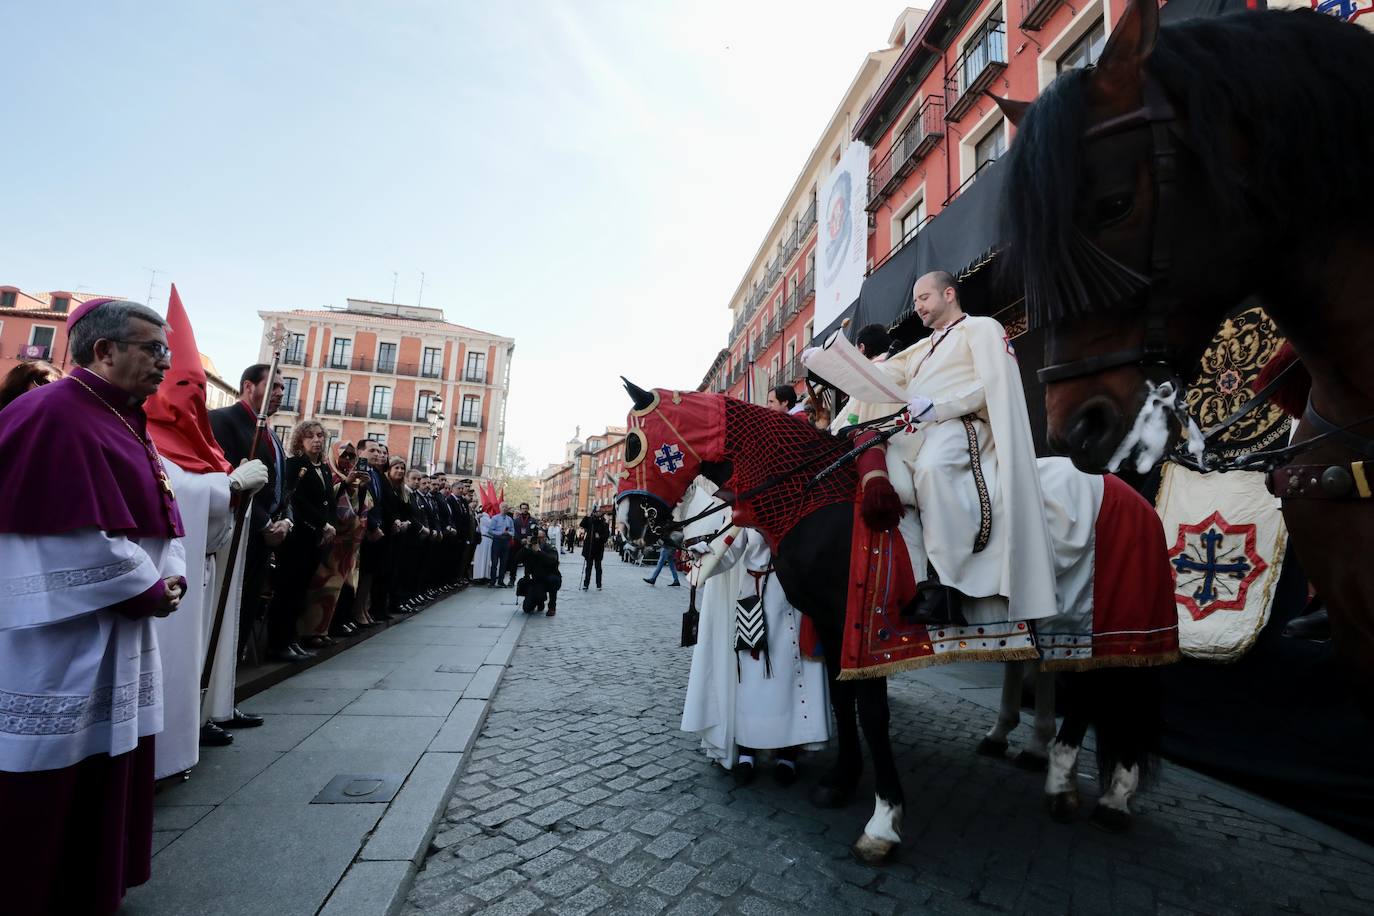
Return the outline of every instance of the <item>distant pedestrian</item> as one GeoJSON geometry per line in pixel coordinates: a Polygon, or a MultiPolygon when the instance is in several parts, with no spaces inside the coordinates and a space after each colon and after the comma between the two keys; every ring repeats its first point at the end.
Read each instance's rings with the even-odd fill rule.
{"type": "Polygon", "coordinates": [[[658,562],[651,576],[642,580],[652,586],[656,584],[657,578],[666,565],[672,575],[672,581],[668,587],[676,587],[680,586],[675,557],[676,551],[666,543],[660,547],[658,562]]]}
{"type": "Polygon", "coordinates": [[[511,544],[514,532],[514,522],[509,512],[508,506],[502,502],[497,513],[491,518],[488,529],[491,540],[491,579],[490,588],[503,587],[503,576],[509,565],[511,544]]]}
{"type": "Polygon", "coordinates": [[[558,552],[547,539],[543,531],[536,527],[530,527],[526,544],[515,556],[524,567],[527,575],[527,588],[523,603],[524,613],[537,613],[544,610],[547,602],[546,617],[556,616],[557,595],[562,583],[558,552]]]}
{"type": "Polygon", "coordinates": [[[597,589],[602,590],[602,562],[606,545],[609,540],[610,532],[609,525],[602,513],[594,511],[583,519],[579,526],[582,535],[584,564],[584,569],[582,589],[588,591],[594,569],[597,589]]]}

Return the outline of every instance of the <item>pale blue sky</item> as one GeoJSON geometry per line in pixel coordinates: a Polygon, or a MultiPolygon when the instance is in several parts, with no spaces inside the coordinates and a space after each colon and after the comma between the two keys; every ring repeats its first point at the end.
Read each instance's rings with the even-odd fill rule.
{"type": "Polygon", "coordinates": [[[622,372],[644,386],[696,387],[727,335],[729,298],[825,123],[867,53],[884,45],[900,2],[512,2],[83,2],[0,0],[5,52],[0,87],[0,170],[7,188],[0,230],[0,281],[36,290],[81,288],[144,300],[155,267],[154,306],[165,309],[169,281],[181,291],[202,347],[229,377],[257,356],[261,308],[341,307],[347,297],[389,300],[397,270],[396,301],[413,303],[425,271],[424,305],[443,307],[449,320],[516,338],[507,437],[537,468],[557,458],[576,424],[586,433],[624,420],[627,402],[616,378],[622,372]]]}

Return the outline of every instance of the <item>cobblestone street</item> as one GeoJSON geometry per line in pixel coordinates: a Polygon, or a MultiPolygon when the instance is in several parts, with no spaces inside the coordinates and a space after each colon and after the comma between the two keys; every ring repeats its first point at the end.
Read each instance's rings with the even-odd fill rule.
{"type": "MultiPolygon", "coordinates": [[[[677,728],[691,655],[676,640],[689,589],[648,588],[641,570],[607,557],[605,592],[578,590],[581,557],[565,557],[559,615],[530,620],[403,911],[412,914],[647,913],[1053,913],[1368,913],[1374,910],[1374,853],[1351,840],[1325,845],[1241,793],[1173,766],[1138,800],[1136,827],[1125,837],[1103,833],[1084,820],[1070,827],[1051,822],[1042,809],[1042,777],[973,753],[990,720],[988,709],[938,686],[938,679],[909,673],[891,681],[893,734],[907,797],[903,847],[894,863],[876,869],[853,862],[848,851],[872,811],[871,778],[847,809],[826,812],[811,807],[807,794],[830,754],[805,758],[799,783],[784,791],[764,769],[751,787],[736,788],[727,773],[713,768],[677,728]]],[[[1097,793],[1089,754],[1082,782],[1088,809],[1097,793]]]]}

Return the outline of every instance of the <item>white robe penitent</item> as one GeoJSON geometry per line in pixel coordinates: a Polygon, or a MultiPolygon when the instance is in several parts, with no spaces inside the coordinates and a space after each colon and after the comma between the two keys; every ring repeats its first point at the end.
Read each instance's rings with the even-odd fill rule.
{"type": "Polygon", "coordinates": [[[187,590],[175,613],[154,621],[161,658],[164,683],[164,729],[156,745],[155,777],[159,779],[191,769],[199,762],[199,728],[210,718],[227,719],[232,715],[239,607],[244,556],[239,552],[212,668],[210,688],[203,697],[200,685],[202,670],[209,643],[221,583],[220,572],[226,562],[233,524],[228,475],[220,473],[192,474],[163,459],[179,503],[185,534],[182,540],[187,559],[187,590]]]}
{"type": "Polygon", "coordinates": [[[130,538],[91,527],[54,535],[0,534],[0,698],[0,771],[23,772],[64,768],[95,754],[121,755],[136,748],[139,738],[159,733],[163,724],[162,672],[152,618],[130,619],[108,608],[144,593],[160,579],[185,575],[184,552],[179,538],[130,538]]]}
{"type": "Polygon", "coordinates": [[[549,543],[557,549],[561,549],[561,535],[562,533],[560,525],[555,524],[549,526],[547,530],[547,536],[549,543]]]}
{"type": "MultiPolygon", "coordinates": [[[[702,750],[726,769],[731,769],[737,757],[735,738],[735,700],[738,678],[733,652],[735,633],[733,606],[744,574],[743,568],[737,564],[701,582],[697,581],[699,570],[694,568],[689,574],[689,580],[698,591],[697,602],[699,614],[698,640],[693,651],[680,729],[700,737],[702,750]]],[[[712,533],[730,525],[731,511],[725,507],[719,512],[688,525],[683,534],[689,538],[712,533]]],[[[693,495],[685,504],[688,517],[703,511],[715,501],[700,479],[693,495]]]]}
{"type": "MultiPolygon", "coordinates": [[[[723,553],[703,586],[699,606],[701,618],[684,707],[681,729],[701,737],[705,753],[728,769],[734,765],[739,745],[760,750],[799,746],[814,750],[831,737],[827,677],[823,662],[801,657],[799,638],[801,614],[788,602],[776,575],[753,576],[771,567],[771,553],[761,533],[743,528],[723,553]],[[755,660],[749,652],[735,652],[735,606],[737,599],[755,594],[756,582],[764,583],[762,596],[769,649],[767,664],[762,653],[755,660]]],[[[704,502],[687,512],[695,514],[710,504],[704,502]]],[[[712,516],[710,530],[720,527],[712,516]]],[[[721,512],[722,524],[728,524],[728,516],[721,512]]]]}
{"type": "Polygon", "coordinates": [[[487,513],[483,512],[479,516],[478,526],[479,542],[474,551],[473,564],[473,580],[490,579],[491,555],[490,517],[487,513]]]}

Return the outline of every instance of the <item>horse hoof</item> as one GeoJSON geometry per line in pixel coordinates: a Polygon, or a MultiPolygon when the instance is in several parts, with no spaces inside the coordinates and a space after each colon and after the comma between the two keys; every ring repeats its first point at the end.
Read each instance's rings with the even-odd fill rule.
{"type": "Polygon", "coordinates": [[[1077,793],[1070,792],[1047,795],[1046,798],[1048,811],[1052,819],[1060,823],[1071,823],[1076,819],[1080,805],[1077,793]]]}
{"type": "Polygon", "coordinates": [[[812,791],[810,797],[813,806],[824,809],[835,809],[845,807],[854,797],[854,788],[840,788],[819,784],[812,791]]]}
{"type": "Polygon", "coordinates": [[[894,856],[900,844],[872,837],[865,832],[852,847],[852,852],[857,859],[866,864],[875,865],[884,864],[894,856]]]}
{"type": "Polygon", "coordinates": [[[1128,831],[1131,825],[1131,815],[1126,811],[1099,804],[1094,809],[1090,817],[1093,824],[1107,832],[1120,834],[1128,831]]]}
{"type": "Polygon", "coordinates": [[[1004,758],[1010,745],[1005,741],[999,741],[985,736],[979,743],[976,749],[978,755],[996,758],[1004,758]]]}
{"type": "Polygon", "coordinates": [[[1022,749],[1014,758],[1014,765],[1020,769],[1031,772],[1046,772],[1048,768],[1048,758],[1022,749]]]}

